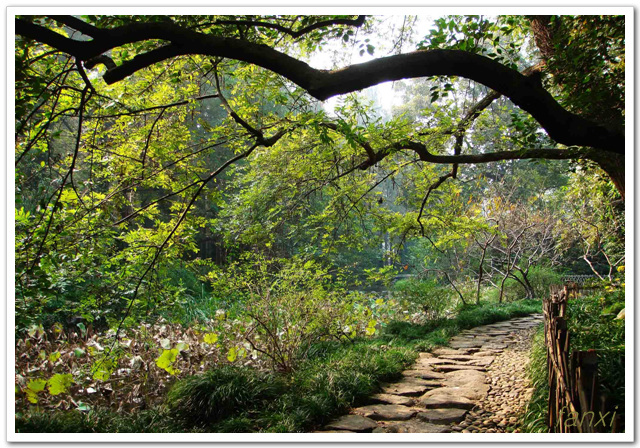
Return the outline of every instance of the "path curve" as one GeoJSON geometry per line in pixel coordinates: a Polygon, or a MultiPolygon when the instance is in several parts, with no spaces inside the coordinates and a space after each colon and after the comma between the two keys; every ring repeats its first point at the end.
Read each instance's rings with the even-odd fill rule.
{"type": "Polygon", "coordinates": [[[527,383],[526,372],[531,336],[543,319],[542,313],[464,330],[450,340],[449,347],[436,349],[429,353],[420,353],[417,362],[409,369],[404,371],[401,379],[397,382],[385,385],[381,392],[370,397],[370,404],[352,409],[349,414],[332,421],[319,432],[376,432],[399,433],[498,432],[512,431],[532,392],[527,383]]]}

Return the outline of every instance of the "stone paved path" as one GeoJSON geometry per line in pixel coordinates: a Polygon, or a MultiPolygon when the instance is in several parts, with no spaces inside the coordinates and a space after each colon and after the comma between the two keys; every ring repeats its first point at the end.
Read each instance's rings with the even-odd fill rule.
{"type": "Polygon", "coordinates": [[[543,318],[541,313],[466,330],[451,339],[448,347],[436,349],[429,353],[421,353],[416,363],[409,369],[403,372],[403,376],[398,382],[384,386],[382,392],[370,397],[370,404],[352,409],[350,413],[331,422],[318,432],[389,432],[393,433],[506,432],[514,425],[530,398],[532,391],[527,384],[525,372],[531,336],[543,318]]]}

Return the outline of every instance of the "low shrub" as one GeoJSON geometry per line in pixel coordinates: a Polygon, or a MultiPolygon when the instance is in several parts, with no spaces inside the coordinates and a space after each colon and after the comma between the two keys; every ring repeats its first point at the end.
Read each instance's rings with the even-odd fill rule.
{"type": "Polygon", "coordinates": [[[120,412],[104,409],[99,409],[94,411],[84,412],[76,410],[63,411],[35,412],[27,415],[21,414],[15,416],[16,433],[142,433],[179,432],[183,430],[171,416],[158,409],[145,410],[134,413],[120,412]]]}
{"type": "MultiPolygon", "coordinates": [[[[553,269],[548,267],[540,266],[533,266],[526,277],[533,288],[535,299],[541,299],[547,297],[549,293],[550,286],[562,284],[562,275],[553,269]]],[[[520,282],[512,278],[508,278],[504,283],[503,302],[509,302],[521,300],[526,297],[526,290],[520,282]]],[[[487,293],[489,300],[494,302],[498,302],[500,293],[499,288],[491,288],[487,293]]],[[[514,272],[514,274],[522,278],[520,273],[514,272]]]]}
{"type": "Polygon", "coordinates": [[[397,340],[402,343],[412,343],[419,344],[415,347],[425,351],[437,345],[444,345],[450,337],[462,330],[512,318],[524,316],[541,311],[541,301],[523,301],[501,304],[493,303],[469,304],[458,308],[458,314],[452,319],[445,318],[430,320],[420,324],[405,322],[393,322],[388,325],[381,337],[389,341],[397,340]]]}
{"type": "Polygon", "coordinates": [[[393,287],[393,292],[400,300],[404,300],[411,304],[422,312],[427,319],[436,319],[443,316],[446,311],[455,305],[455,299],[451,288],[440,285],[434,280],[423,280],[415,278],[397,281],[393,287]]]}

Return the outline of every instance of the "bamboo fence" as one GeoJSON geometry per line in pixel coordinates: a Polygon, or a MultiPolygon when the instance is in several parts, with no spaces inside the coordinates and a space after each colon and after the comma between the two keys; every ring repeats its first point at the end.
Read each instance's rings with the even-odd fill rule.
{"type": "Polygon", "coordinates": [[[568,433],[621,432],[622,417],[612,412],[612,404],[606,394],[602,392],[598,378],[598,356],[596,350],[578,351],[570,352],[570,344],[566,318],[567,301],[579,297],[584,290],[575,283],[568,283],[563,286],[551,287],[550,298],[543,300],[543,310],[545,322],[545,342],[547,349],[549,392],[548,402],[549,406],[548,425],[553,432],[568,433]]]}

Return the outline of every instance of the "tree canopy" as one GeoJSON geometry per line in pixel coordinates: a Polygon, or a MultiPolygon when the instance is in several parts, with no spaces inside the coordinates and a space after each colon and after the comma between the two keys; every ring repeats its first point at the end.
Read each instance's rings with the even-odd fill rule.
{"type": "MultiPolygon", "coordinates": [[[[342,266],[354,261],[338,247],[348,244],[363,250],[382,233],[386,252],[415,236],[444,236],[434,247],[446,244],[445,231],[460,227],[460,236],[484,230],[489,190],[472,192],[463,185],[471,179],[503,179],[482,168],[485,163],[525,160],[571,160],[573,169],[604,170],[624,199],[624,91],[625,51],[624,16],[449,16],[436,19],[422,34],[410,26],[417,18],[405,17],[402,27],[390,32],[380,17],[350,16],[138,16],[16,16],[16,50],[16,184],[19,196],[16,208],[18,280],[23,292],[46,285],[74,289],[82,281],[87,313],[106,301],[127,302],[125,316],[134,310],[141,289],[150,295],[155,279],[163,277],[163,260],[190,257],[207,246],[216,263],[256,245],[275,256],[304,253],[341,258],[342,266]],[[357,92],[388,81],[396,81],[405,103],[383,118],[372,97],[357,92]],[[333,69],[314,69],[314,59],[330,55],[337,59],[333,69]],[[373,57],[368,61],[349,65],[344,54],[353,51],[373,57]],[[481,200],[480,208],[465,211],[460,194],[469,202],[481,200]],[[340,95],[338,106],[329,111],[321,101],[340,95]],[[387,32],[392,43],[386,49],[374,35],[387,32]]],[[[487,250],[491,232],[475,246],[487,250]]],[[[541,198],[540,183],[526,193],[541,198]]],[[[509,197],[510,207],[530,199],[509,197]]]]}
{"type": "MultiPolygon", "coordinates": [[[[454,42],[429,39],[426,46],[414,52],[384,57],[330,71],[314,69],[294,53],[331,37],[351,36],[343,28],[360,27],[365,23],[365,17],[198,17],[75,17],[55,16],[43,21],[16,18],[17,35],[44,43],[73,57],[75,62],[91,68],[102,62],[107,67],[102,76],[107,85],[116,83],[143,69],[184,56],[199,56],[239,61],[267,69],[289,80],[318,100],[355,91],[384,82],[408,78],[438,76],[460,76],[480,83],[507,97],[516,105],[530,114],[557,143],[584,148],[566,150],[519,148],[519,154],[494,153],[470,156],[456,154],[452,157],[432,154],[423,143],[408,136],[385,147],[367,151],[367,164],[374,164],[393,150],[412,149],[423,161],[441,163],[474,163],[516,158],[588,158],[607,166],[603,159],[624,157],[624,133],[620,119],[623,87],[619,73],[624,73],[624,19],[560,18],[552,23],[551,18],[531,18],[533,35],[544,49],[543,56],[553,60],[553,69],[559,78],[560,87],[574,93],[583,83],[591,84],[591,76],[599,78],[592,102],[599,102],[604,95],[613,96],[608,113],[614,117],[603,123],[588,119],[561,106],[543,86],[539,76],[526,77],[510,64],[501,63],[500,58],[486,55],[486,43],[501,42],[495,31],[483,33],[481,26],[468,27],[469,38],[454,42]],[[597,54],[586,55],[581,49],[596,40],[609,42],[596,48],[597,54]],[[604,73],[577,78],[579,68],[598,68],[604,73]],[[56,32],[57,26],[88,38],[68,37],[56,32]],[[106,52],[127,48],[116,63],[106,52]],[[571,45],[563,46],[567,34],[572,35],[571,45]],[[599,20],[604,20],[606,27],[593,26],[599,20]],[[595,61],[584,63],[590,55],[595,61]],[[581,48],[572,53],[573,46],[581,48]]],[[[504,24],[504,34],[522,25],[520,21],[504,24]]],[[[583,107],[602,110],[604,105],[583,107]]],[[[443,24],[453,31],[453,21],[443,24]]],[[[589,103],[582,94],[579,103],[589,103]]],[[[618,182],[618,188],[623,190],[623,182],[618,182]]]]}

